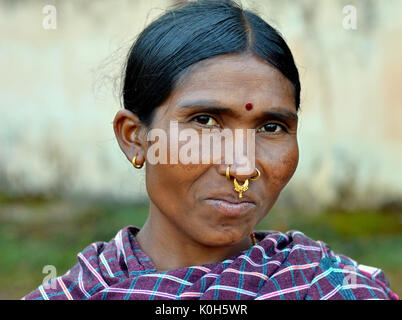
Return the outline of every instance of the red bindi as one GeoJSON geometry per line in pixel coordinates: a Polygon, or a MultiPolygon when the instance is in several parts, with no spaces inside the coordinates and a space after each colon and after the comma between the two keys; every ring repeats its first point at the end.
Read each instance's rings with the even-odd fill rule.
{"type": "Polygon", "coordinates": [[[251,103],[247,103],[245,106],[246,110],[250,111],[251,109],[252,111],[253,105],[252,103],[251,103]]]}

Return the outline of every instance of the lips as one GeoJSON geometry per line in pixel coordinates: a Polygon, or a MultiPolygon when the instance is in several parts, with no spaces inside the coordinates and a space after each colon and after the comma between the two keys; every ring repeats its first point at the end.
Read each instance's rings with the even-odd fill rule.
{"type": "Polygon", "coordinates": [[[221,200],[232,203],[236,204],[243,203],[251,203],[255,204],[256,201],[248,195],[247,194],[243,194],[241,199],[239,198],[237,194],[236,195],[229,193],[216,193],[216,194],[206,197],[206,199],[210,199],[221,200]]]}
{"type": "Polygon", "coordinates": [[[255,202],[248,197],[243,196],[243,198],[239,199],[232,195],[219,195],[215,196],[212,196],[205,199],[206,203],[211,206],[225,216],[230,217],[237,217],[245,215],[249,212],[248,211],[256,206],[255,202]]]}

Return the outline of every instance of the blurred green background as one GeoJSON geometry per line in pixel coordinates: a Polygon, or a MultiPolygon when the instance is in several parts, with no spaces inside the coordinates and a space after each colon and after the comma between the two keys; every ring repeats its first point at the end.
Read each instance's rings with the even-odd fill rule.
{"type": "MultiPolygon", "coordinates": [[[[62,275],[76,263],[76,254],[92,242],[99,241],[108,241],[123,227],[127,225],[142,226],[148,214],[148,203],[139,204],[79,201],[46,198],[41,196],[17,198],[2,194],[0,198],[0,249],[1,255],[0,274],[5,276],[0,276],[0,299],[19,299],[39,286],[47,274],[41,273],[44,265],[55,265],[58,275],[62,275]]],[[[293,229],[300,230],[313,239],[325,241],[335,252],[344,254],[356,260],[360,263],[381,268],[391,282],[391,289],[400,296],[402,295],[402,218],[400,211],[390,208],[379,211],[359,211],[349,212],[331,209],[317,214],[309,214],[301,212],[282,212],[274,208],[260,224],[257,229],[264,229],[284,231],[293,229]]]]}

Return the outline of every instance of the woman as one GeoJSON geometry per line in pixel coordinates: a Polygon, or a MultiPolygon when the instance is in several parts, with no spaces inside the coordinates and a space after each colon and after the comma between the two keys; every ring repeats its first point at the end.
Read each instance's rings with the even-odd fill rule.
{"type": "Polygon", "coordinates": [[[229,1],[198,1],[173,8],[151,24],[141,33],[129,52],[126,66],[122,94],[125,109],[117,112],[114,122],[115,135],[122,151],[135,168],[141,169],[145,165],[147,190],[150,200],[149,218],[141,229],[131,226],[124,228],[109,242],[95,242],[78,254],[78,263],[66,274],[28,294],[24,299],[398,299],[381,270],[361,265],[349,258],[335,253],[325,243],[314,241],[299,231],[279,232],[253,232],[256,225],[265,217],[296,170],[298,159],[297,129],[300,98],[299,76],[291,52],[280,34],[255,14],[229,1]],[[228,135],[224,155],[218,142],[209,147],[203,139],[208,132],[214,138],[223,132],[239,134],[228,135]],[[240,146],[251,146],[251,152],[244,157],[238,151],[233,158],[230,151],[240,146]],[[251,129],[252,137],[241,135],[247,129],[251,129]],[[201,150],[203,161],[193,155],[201,150]],[[188,161],[188,151],[195,157],[188,161]],[[183,131],[191,142],[183,139],[183,131]]]}

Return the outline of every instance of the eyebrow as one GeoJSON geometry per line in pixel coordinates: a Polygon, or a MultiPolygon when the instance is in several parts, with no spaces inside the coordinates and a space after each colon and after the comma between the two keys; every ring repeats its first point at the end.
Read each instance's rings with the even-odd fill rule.
{"type": "Polygon", "coordinates": [[[298,120],[298,116],[297,113],[281,108],[276,108],[271,111],[263,111],[260,116],[257,117],[259,118],[266,119],[270,119],[282,121],[294,121],[298,120]]]}
{"type": "MultiPolygon", "coordinates": [[[[214,99],[201,99],[197,100],[188,102],[184,102],[178,105],[179,108],[184,109],[200,109],[200,111],[204,111],[214,113],[222,113],[227,114],[234,117],[240,116],[231,108],[221,106],[219,101],[214,99]]],[[[276,107],[268,111],[264,111],[259,114],[257,118],[260,119],[269,119],[283,121],[297,121],[298,117],[297,113],[280,107],[276,107]]]]}

